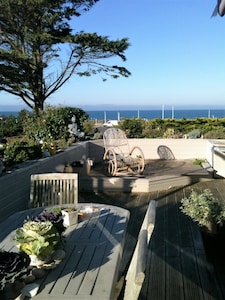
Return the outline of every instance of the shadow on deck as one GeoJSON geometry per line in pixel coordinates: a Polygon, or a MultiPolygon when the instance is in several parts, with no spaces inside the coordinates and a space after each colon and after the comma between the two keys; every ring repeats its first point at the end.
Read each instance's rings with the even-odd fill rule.
{"type": "Polygon", "coordinates": [[[155,190],[143,193],[128,193],[121,191],[107,191],[99,193],[80,193],[80,202],[97,202],[117,205],[127,209],[131,212],[124,254],[122,272],[125,273],[134,249],[139,231],[149,202],[153,199],[157,201],[156,222],[155,229],[149,247],[145,281],[140,294],[139,299],[144,300],[148,299],[159,300],[200,299],[216,300],[225,299],[225,258],[217,255],[217,250],[215,249],[213,256],[207,256],[207,242],[205,249],[203,239],[199,228],[187,217],[179,209],[181,199],[189,194],[193,188],[200,192],[206,188],[210,188],[216,196],[222,199],[225,194],[225,181],[222,179],[212,179],[210,174],[205,170],[200,170],[200,166],[194,166],[188,161],[184,162],[178,161],[158,161],[154,166],[150,163],[145,175],[155,181],[155,190]],[[173,176],[182,177],[184,174],[190,176],[195,176],[196,180],[192,180],[187,184],[180,184],[180,181],[174,181],[173,176]],[[173,186],[166,189],[161,184],[166,176],[168,183],[172,177],[173,186]],[[173,169],[176,163],[176,170],[173,169]]]}

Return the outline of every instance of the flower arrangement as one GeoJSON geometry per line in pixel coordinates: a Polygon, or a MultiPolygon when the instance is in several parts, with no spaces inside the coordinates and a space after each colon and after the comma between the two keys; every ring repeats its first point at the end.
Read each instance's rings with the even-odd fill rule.
{"type": "Polygon", "coordinates": [[[43,260],[47,257],[52,254],[56,245],[60,242],[61,238],[60,234],[51,221],[38,222],[30,220],[30,221],[25,222],[22,228],[17,228],[15,236],[15,241],[20,251],[24,252],[29,255],[36,255],[39,259],[43,260]]]}
{"type": "Polygon", "coordinates": [[[12,283],[17,279],[23,276],[28,274],[28,270],[30,262],[30,259],[28,255],[22,252],[21,253],[17,253],[4,251],[0,251],[0,290],[3,290],[6,284],[8,283],[12,283]]]}
{"type": "Polygon", "coordinates": [[[62,213],[60,208],[59,210],[51,211],[45,211],[40,214],[37,216],[32,217],[31,220],[37,222],[41,222],[50,221],[55,227],[58,231],[60,235],[64,232],[66,228],[63,223],[63,218],[62,213]]]}

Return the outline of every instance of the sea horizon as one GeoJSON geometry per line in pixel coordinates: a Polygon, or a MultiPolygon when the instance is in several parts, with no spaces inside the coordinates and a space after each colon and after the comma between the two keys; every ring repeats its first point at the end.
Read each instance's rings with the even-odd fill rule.
{"type": "Polygon", "coordinates": [[[102,111],[104,110],[96,111],[85,111],[89,114],[89,119],[94,120],[102,120],[106,121],[111,120],[121,120],[124,118],[137,118],[149,120],[158,118],[165,119],[180,119],[187,118],[185,119],[206,118],[225,118],[225,109],[176,109],[178,110],[172,109],[165,109],[163,110],[122,110],[118,111],[114,110],[102,111]]]}
{"type": "MultiPolygon", "coordinates": [[[[168,108],[154,109],[144,109],[140,110],[140,109],[134,110],[128,109],[112,110],[108,109],[100,110],[84,110],[89,116],[90,120],[100,121],[117,120],[121,120],[125,118],[137,118],[149,120],[159,118],[164,119],[181,119],[186,118],[184,119],[207,118],[225,118],[225,108],[221,109],[200,108],[190,109],[184,108],[186,109],[176,109],[173,107],[169,109],[168,108]]],[[[6,111],[2,110],[0,105],[0,116],[5,116],[7,117],[11,115],[17,117],[21,110],[10,111],[6,111]]]]}

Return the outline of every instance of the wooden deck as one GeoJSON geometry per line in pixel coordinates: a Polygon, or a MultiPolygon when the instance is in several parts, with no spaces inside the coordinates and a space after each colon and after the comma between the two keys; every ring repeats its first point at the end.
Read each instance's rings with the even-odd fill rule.
{"type": "Polygon", "coordinates": [[[93,168],[91,169],[90,176],[83,176],[80,172],[79,181],[79,191],[87,192],[88,191],[105,192],[106,190],[130,192],[134,193],[145,192],[149,192],[161,190],[165,190],[172,187],[180,186],[184,186],[198,182],[206,181],[212,178],[212,173],[210,173],[208,167],[204,168],[198,165],[193,164],[194,160],[195,159],[177,160],[154,159],[156,160],[147,160],[143,174],[140,176],[127,176],[127,173],[120,176],[110,177],[112,176],[106,176],[107,174],[102,163],[94,164],[93,168]]]}
{"type": "Polygon", "coordinates": [[[155,231],[153,233],[148,253],[147,269],[145,281],[140,294],[139,300],[149,299],[154,300],[168,300],[193,299],[216,300],[225,299],[225,256],[218,255],[220,246],[219,244],[211,256],[207,255],[208,250],[204,246],[203,239],[198,227],[187,217],[179,209],[181,199],[189,194],[193,188],[199,192],[206,188],[210,188],[216,196],[225,202],[225,180],[221,179],[212,179],[207,181],[191,184],[187,186],[175,187],[165,190],[160,190],[160,182],[158,191],[146,193],[139,193],[107,192],[98,194],[90,193],[81,193],[78,201],[85,202],[97,202],[117,205],[126,208],[131,212],[128,233],[125,246],[125,255],[123,260],[122,273],[125,274],[136,242],[138,233],[148,204],[150,200],[155,199],[157,204],[155,231]]]}
{"type": "MultiPolygon", "coordinates": [[[[137,241],[137,237],[146,211],[149,201],[153,199],[157,201],[156,221],[155,228],[148,251],[148,256],[145,281],[140,294],[139,300],[200,300],[220,300],[225,299],[225,238],[224,245],[218,242],[210,249],[204,246],[202,237],[198,227],[188,218],[182,214],[179,208],[181,199],[189,194],[192,188],[200,192],[206,188],[210,188],[216,196],[225,201],[225,179],[211,179],[207,171],[196,168],[186,162],[178,161],[166,161],[162,160],[150,165],[146,170],[146,177],[150,179],[151,187],[155,188],[149,192],[141,193],[132,193],[120,191],[106,191],[98,193],[90,192],[80,192],[79,197],[79,202],[92,202],[116,205],[130,210],[130,221],[129,221],[122,267],[120,276],[126,274],[127,269],[137,241]]],[[[102,173],[98,174],[95,170],[94,176],[99,177],[104,176],[102,173]]],[[[123,300],[123,290],[120,299],[123,300]]]]}

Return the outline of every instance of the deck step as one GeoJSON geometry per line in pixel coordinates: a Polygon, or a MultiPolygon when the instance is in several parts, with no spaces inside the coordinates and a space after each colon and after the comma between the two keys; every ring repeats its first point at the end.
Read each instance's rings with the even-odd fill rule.
{"type": "Polygon", "coordinates": [[[80,178],[79,185],[79,190],[82,192],[90,192],[94,190],[96,192],[110,191],[133,192],[133,193],[140,192],[150,192],[157,191],[159,187],[163,190],[171,189],[172,187],[183,186],[189,185],[190,183],[194,184],[194,183],[207,181],[213,178],[207,174],[199,175],[201,174],[188,174],[183,176],[172,175],[168,176],[168,175],[155,176],[147,178],[123,177],[100,177],[96,176],[80,178]]]}

